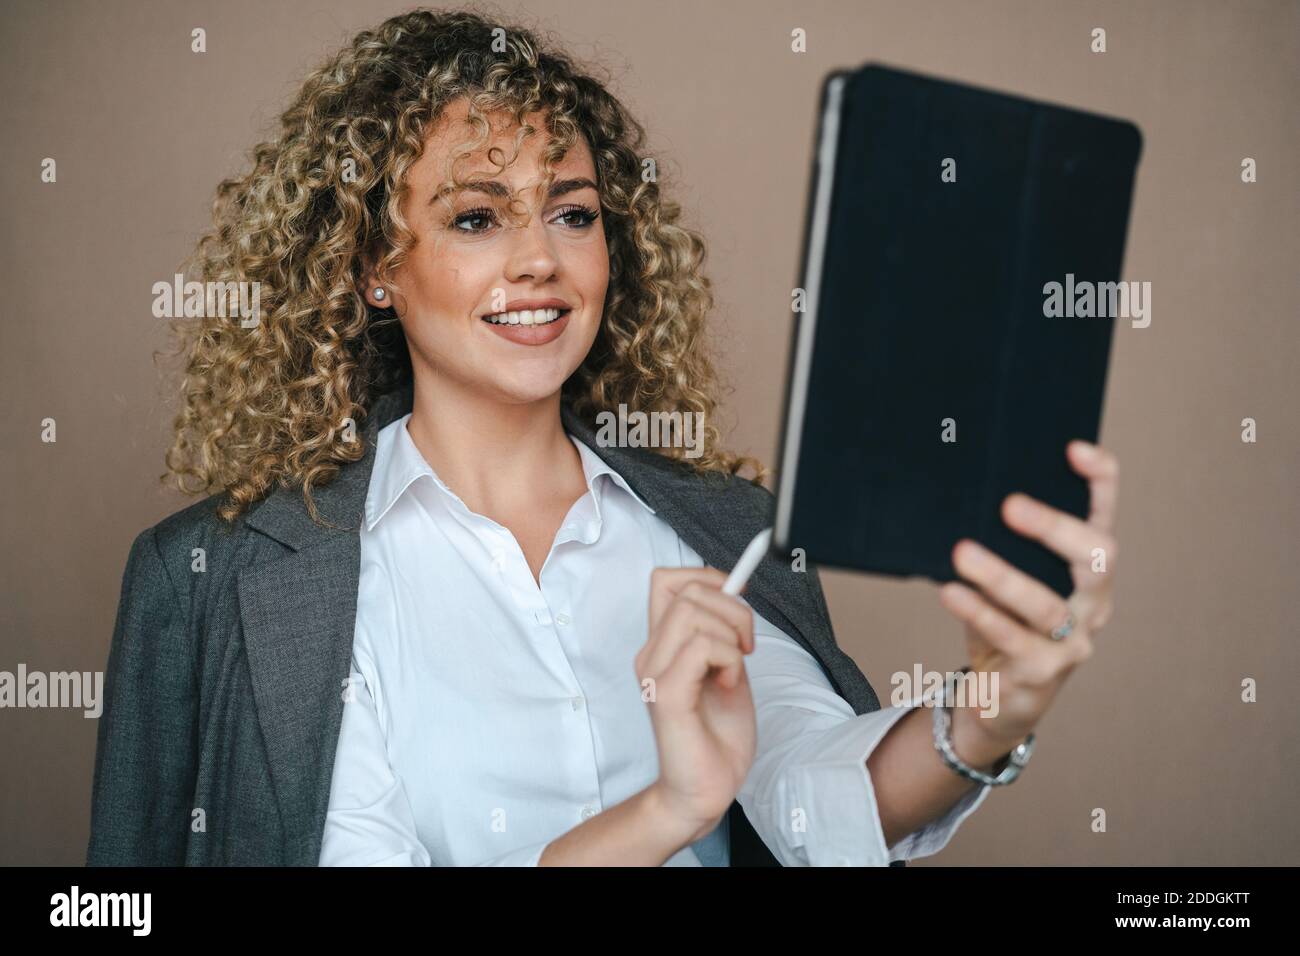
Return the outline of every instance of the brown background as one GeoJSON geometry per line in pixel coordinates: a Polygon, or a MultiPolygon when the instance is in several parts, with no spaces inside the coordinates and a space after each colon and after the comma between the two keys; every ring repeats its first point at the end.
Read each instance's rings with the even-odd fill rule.
{"type": "MultiPolygon", "coordinates": [[[[1034,2],[616,3],[594,1],[501,6],[554,33],[580,58],[599,63],[649,131],[662,178],[710,239],[724,369],[736,386],[727,410],[736,447],[774,458],[817,87],[827,69],[873,60],[1130,118],[1145,136],[1123,278],[1153,283],[1153,321],[1145,330],[1118,323],[1102,438],[1124,463],[1119,535],[1124,549],[1116,618],[1039,728],[1039,750],[1021,782],[992,796],[934,861],[952,864],[1295,864],[1300,857],[1296,812],[1297,663],[1297,382],[1297,77],[1300,7],[1296,2],[1034,2]],[[1089,53],[1090,29],[1107,28],[1109,53],[1089,53]],[[1240,702],[1242,678],[1259,680],[1259,703],[1240,702]],[[1258,160],[1259,183],[1240,182],[1242,157],[1258,160]],[[1239,422],[1258,420],[1258,444],[1242,444],[1239,422]],[[808,53],[789,52],[792,28],[807,30],[808,53]],[[1108,833],[1090,832],[1092,808],[1107,810],[1108,833]]],[[[3,461],[4,541],[0,606],[0,670],[102,670],[129,544],[136,533],[189,502],[157,490],[170,415],[150,353],[167,342],[150,310],[152,282],[168,279],[205,222],[212,191],[274,119],[308,67],[359,30],[408,7],[390,2],[8,3],[0,17],[3,202],[3,461]],[[191,28],[207,28],[208,53],[189,53],[191,28]],[[39,442],[41,418],[58,420],[58,444],[39,442]],[[39,182],[42,158],[58,160],[58,184],[39,182]]],[[[84,857],[96,723],[73,710],[0,710],[0,863],[80,863],[84,857]]],[[[939,607],[934,585],[828,572],[825,579],[839,638],[887,700],[892,672],[964,664],[961,631],[939,607]]]]}

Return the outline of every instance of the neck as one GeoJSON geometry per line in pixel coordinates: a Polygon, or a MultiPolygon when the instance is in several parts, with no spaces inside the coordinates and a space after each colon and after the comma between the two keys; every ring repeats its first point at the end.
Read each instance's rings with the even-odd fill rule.
{"type": "Polygon", "coordinates": [[[560,413],[560,392],[529,403],[508,403],[458,388],[452,383],[427,377],[415,380],[411,417],[405,426],[425,460],[472,511],[483,514],[518,514],[556,496],[571,495],[585,484],[580,456],[564,430],[560,413]]]}

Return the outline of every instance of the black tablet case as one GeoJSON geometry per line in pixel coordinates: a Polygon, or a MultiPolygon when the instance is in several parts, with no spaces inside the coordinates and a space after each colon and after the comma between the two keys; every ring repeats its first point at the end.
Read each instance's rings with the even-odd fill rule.
{"type": "MultiPolygon", "coordinates": [[[[1044,316],[1045,282],[1118,281],[1141,134],[1130,123],[869,64],[844,76],[825,249],[814,309],[796,321],[815,321],[803,414],[793,421],[799,330],[795,330],[778,496],[775,548],[785,555],[802,547],[810,560],[831,566],[952,581],[951,549],[960,537],[972,537],[1065,596],[1073,589],[1067,564],[1048,549],[1011,531],[1000,518],[1000,503],[1015,490],[1084,518],[1089,510],[1088,483],[1070,468],[1064,453],[1069,439],[1097,440],[1114,318],[1044,316]],[[956,443],[941,442],[943,419],[955,419],[956,443]],[[956,182],[941,181],[942,161],[956,160],[956,182]],[[796,459],[786,448],[793,428],[802,428],[796,459]]],[[[801,277],[807,283],[818,172],[813,169],[801,277]]],[[[823,87],[823,112],[832,75],[823,87]]]]}

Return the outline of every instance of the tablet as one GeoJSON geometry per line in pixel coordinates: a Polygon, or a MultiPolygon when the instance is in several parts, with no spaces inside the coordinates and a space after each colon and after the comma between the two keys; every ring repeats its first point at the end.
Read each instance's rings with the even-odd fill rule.
{"type": "Polygon", "coordinates": [[[773,549],[829,566],[944,581],[957,579],[950,552],[960,537],[973,538],[1065,596],[1073,589],[1067,562],[1004,525],[999,508],[1006,495],[1018,490],[1080,517],[1088,515],[1088,483],[1068,465],[1064,451],[1071,438],[1097,442],[1113,326],[1150,305],[1137,284],[1118,282],[1141,136],[1130,122],[870,64],[858,70],[832,73],[823,84],[807,212],[778,468],[773,549]]]}

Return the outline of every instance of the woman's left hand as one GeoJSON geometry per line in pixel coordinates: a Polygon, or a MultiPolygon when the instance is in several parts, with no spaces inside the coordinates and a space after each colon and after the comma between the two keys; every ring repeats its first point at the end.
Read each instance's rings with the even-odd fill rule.
{"type": "MultiPolygon", "coordinates": [[[[980,716],[973,707],[955,708],[955,719],[965,712],[967,723],[981,739],[977,753],[1005,753],[1024,740],[1038,722],[1073,669],[1093,654],[1093,638],[1111,617],[1117,544],[1113,532],[1118,491],[1118,461],[1112,453],[1084,441],[1070,442],[1066,456],[1072,467],[1089,481],[1091,511],[1086,522],[1023,494],[1011,494],[1003,503],[1002,518],[1014,531],[1040,542],[1070,562],[1075,589],[1067,601],[1050,588],[969,539],[959,541],[953,551],[955,569],[975,587],[951,581],[939,591],[943,605],[965,625],[972,672],[998,672],[996,716],[980,716]],[[1072,615],[1074,623],[1067,637],[1056,641],[1049,636],[1072,615]]],[[[954,731],[954,745],[961,751],[958,731],[954,731]]]]}

